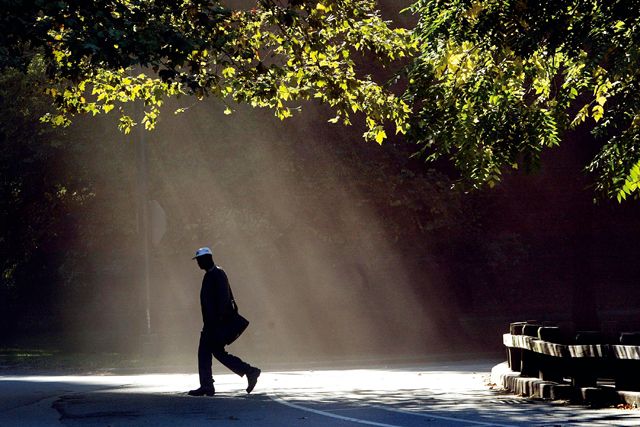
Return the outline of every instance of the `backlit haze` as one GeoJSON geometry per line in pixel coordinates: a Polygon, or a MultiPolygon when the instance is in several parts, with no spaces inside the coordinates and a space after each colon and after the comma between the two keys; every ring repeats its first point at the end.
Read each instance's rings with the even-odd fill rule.
{"type": "MultiPolygon", "coordinates": [[[[151,330],[159,346],[159,355],[194,351],[200,326],[199,290],[202,273],[191,259],[196,248],[207,245],[213,249],[215,261],[227,271],[241,312],[253,322],[248,331],[234,346],[240,351],[270,360],[293,359],[408,357],[446,350],[446,343],[439,340],[451,301],[445,290],[435,291],[430,284],[439,271],[427,258],[425,264],[407,266],[402,252],[410,249],[403,237],[422,226],[423,249],[428,243],[428,230],[450,220],[446,211],[427,217],[414,216],[421,211],[404,208],[408,192],[423,192],[440,209],[446,199],[456,200],[444,189],[421,178],[408,183],[398,178],[410,172],[401,166],[408,162],[401,155],[362,140],[360,130],[327,124],[328,112],[309,105],[295,117],[282,123],[269,112],[239,107],[234,115],[226,116],[219,101],[195,104],[187,113],[175,116],[168,108],[157,130],[145,136],[148,147],[148,199],[158,201],[167,215],[167,230],[160,243],[151,246],[150,273],[151,330]]],[[[135,349],[145,332],[142,242],[136,230],[136,187],[135,142],[138,132],[126,137],[116,132],[110,119],[80,123],[78,133],[93,140],[96,148],[87,152],[89,165],[100,178],[92,214],[78,219],[86,230],[98,231],[107,238],[93,242],[92,273],[81,279],[92,281],[91,292],[69,298],[74,308],[66,309],[69,327],[84,346],[98,346],[135,349]]]]}

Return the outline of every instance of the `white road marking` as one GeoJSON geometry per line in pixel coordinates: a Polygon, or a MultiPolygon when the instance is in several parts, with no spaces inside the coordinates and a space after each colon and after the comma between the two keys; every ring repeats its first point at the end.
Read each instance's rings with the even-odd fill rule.
{"type": "Polygon", "coordinates": [[[364,420],[356,418],[343,416],[335,414],[330,412],[318,410],[311,408],[288,402],[278,396],[274,394],[268,394],[269,398],[274,401],[289,407],[323,416],[350,422],[381,427],[403,427],[397,425],[387,424],[364,420]]]}
{"type": "MultiPolygon", "coordinates": [[[[342,416],[334,413],[311,408],[289,402],[274,393],[267,394],[271,400],[289,407],[327,417],[356,423],[381,427],[401,427],[401,426],[364,420],[358,418],[342,416]]],[[[437,419],[455,422],[467,425],[489,426],[498,427],[518,427],[514,425],[477,421],[460,418],[449,417],[412,411],[403,410],[377,405],[368,405],[368,407],[382,410],[390,412],[400,413],[406,415],[410,415],[437,419]]]]}
{"type": "MultiPolygon", "coordinates": [[[[500,424],[489,422],[475,421],[466,419],[434,415],[430,413],[426,413],[404,410],[393,408],[376,405],[372,405],[371,407],[391,412],[406,414],[423,417],[439,419],[444,420],[457,422],[467,424],[487,426],[500,427],[518,427],[514,425],[504,424],[500,424]]],[[[424,410],[428,412],[430,410],[424,410]]]]}

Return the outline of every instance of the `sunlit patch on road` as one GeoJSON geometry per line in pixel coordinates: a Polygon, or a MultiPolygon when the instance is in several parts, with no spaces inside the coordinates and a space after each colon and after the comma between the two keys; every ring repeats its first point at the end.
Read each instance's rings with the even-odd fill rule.
{"type": "Polygon", "coordinates": [[[0,425],[55,425],[62,424],[79,426],[94,425],[178,425],[195,426],[227,423],[231,420],[238,426],[283,426],[372,425],[382,427],[405,427],[421,425],[438,426],[625,425],[640,425],[640,412],[614,409],[596,410],[528,401],[493,390],[488,385],[490,363],[476,364],[455,363],[396,369],[341,369],[283,372],[265,372],[252,395],[245,394],[245,379],[230,374],[216,375],[216,397],[188,397],[185,392],[197,384],[197,375],[170,374],[92,376],[0,376],[0,425]]]}

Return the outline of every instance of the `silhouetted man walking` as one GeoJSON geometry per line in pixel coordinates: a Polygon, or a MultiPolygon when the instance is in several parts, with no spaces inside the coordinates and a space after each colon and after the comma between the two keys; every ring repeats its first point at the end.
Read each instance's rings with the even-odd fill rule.
{"type": "Polygon", "coordinates": [[[211,396],[215,395],[214,381],[212,375],[212,356],[237,375],[247,377],[248,385],[246,390],[249,394],[254,388],[261,371],[257,368],[250,365],[225,350],[225,336],[226,326],[225,322],[233,309],[231,291],[226,273],[214,263],[211,249],[204,247],[197,250],[194,258],[201,269],[205,271],[200,296],[203,321],[203,327],[200,338],[198,350],[198,363],[200,387],[187,393],[192,396],[211,396]]]}

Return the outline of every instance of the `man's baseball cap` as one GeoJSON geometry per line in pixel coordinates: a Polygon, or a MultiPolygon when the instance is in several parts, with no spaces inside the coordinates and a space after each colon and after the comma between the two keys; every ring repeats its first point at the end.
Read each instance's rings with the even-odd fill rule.
{"type": "Polygon", "coordinates": [[[201,256],[206,255],[212,255],[212,252],[210,248],[206,247],[202,247],[197,250],[194,257],[191,259],[195,259],[201,256]]]}

